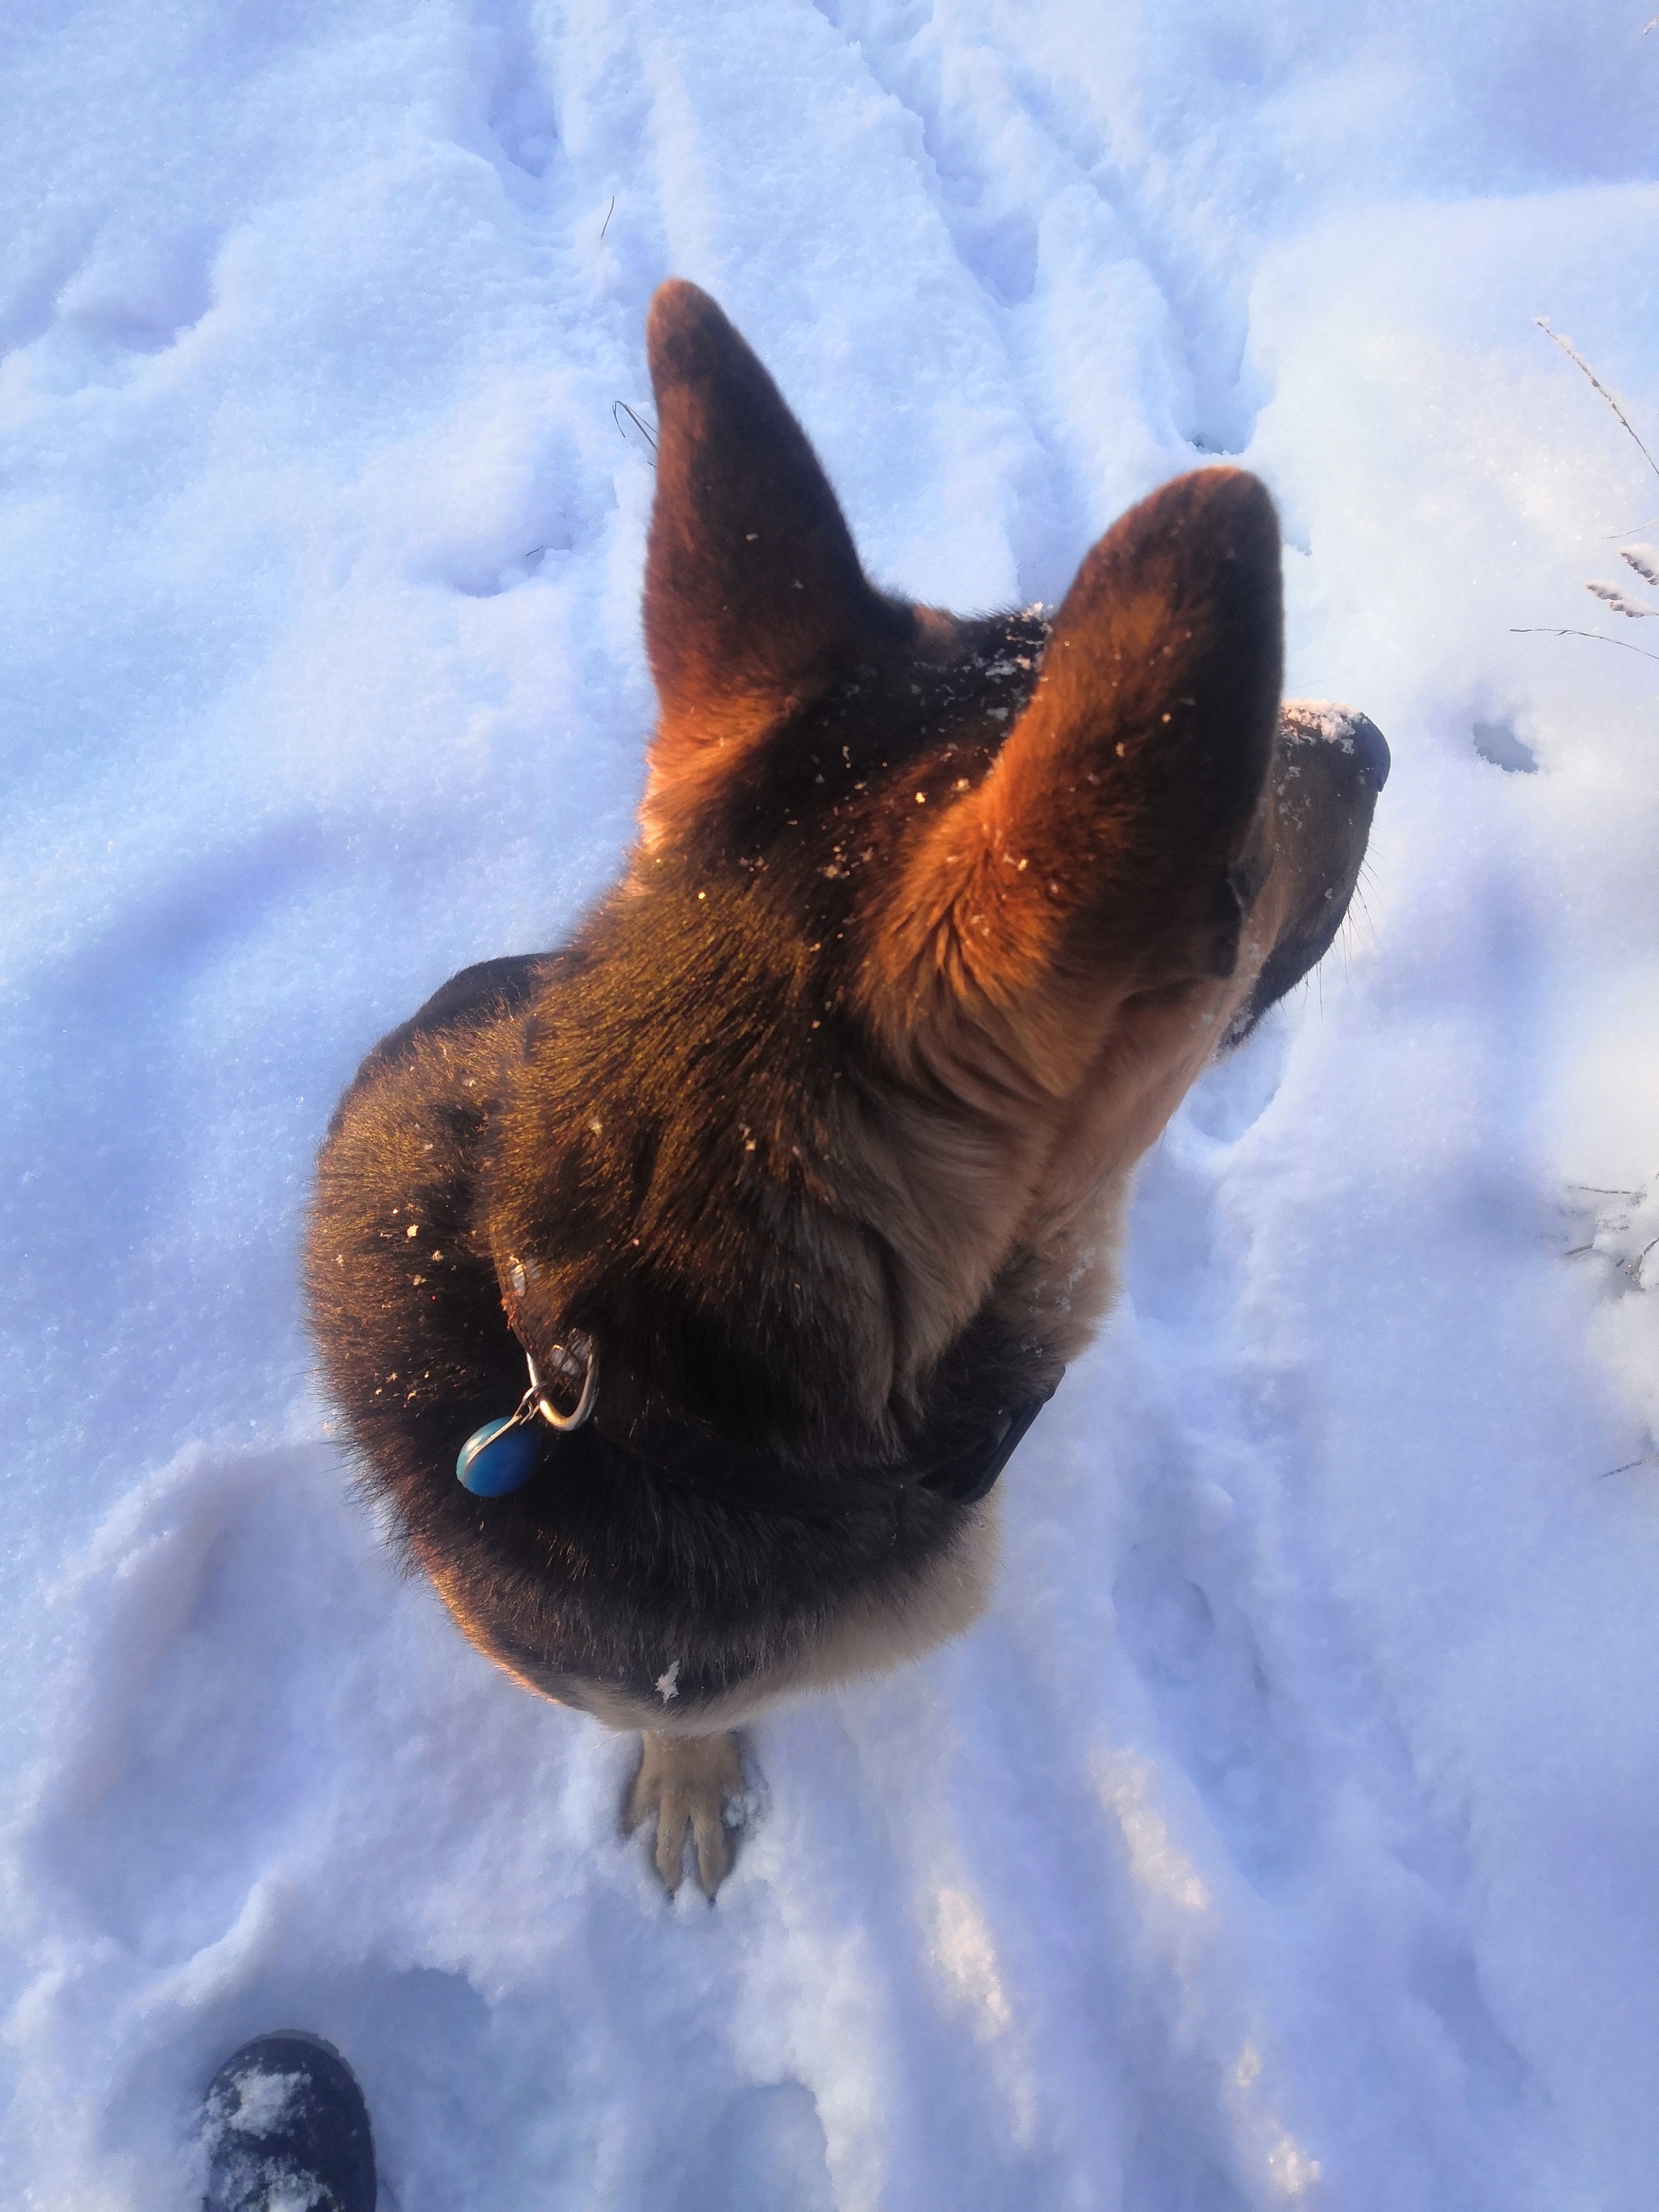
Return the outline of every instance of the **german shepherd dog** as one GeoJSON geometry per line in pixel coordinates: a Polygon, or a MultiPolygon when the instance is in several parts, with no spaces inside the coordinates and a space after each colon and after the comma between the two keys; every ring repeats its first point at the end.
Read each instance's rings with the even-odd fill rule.
{"type": "Polygon", "coordinates": [[[307,1293],[325,1376],[368,1483],[470,1640],[526,1686],[644,1738],[626,1823],[654,1820],[656,1866],[672,1890],[689,1831],[711,1897],[730,1863],[722,1803],[744,1787],[734,1729],[785,1695],[890,1666],[963,1630],[987,1606],[994,1559],[996,1475],[1111,1301],[1133,1170],[1197,1074],[1321,958],[1346,910],[1389,757],[1379,732],[1347,708],[1280,705],[1282,590],[1275,510],[1257,479],[1226,466],[1182,476],[1134,507],[1090,551],[1059,611],[964,618],[881,594],[866,579],[829,481],[764,368],[707,295],[678,281],[656,293],[647,334],[660,436],[644,595],[644,629],[660,708],[636,842],[622,878],[562,949],[468,968],[372,1050],[330,1124],[308,1236],[307,1293]],[[481,1497],[455,1475],[468,1433],[514,1411],[517,1487],[481,1497]]]}

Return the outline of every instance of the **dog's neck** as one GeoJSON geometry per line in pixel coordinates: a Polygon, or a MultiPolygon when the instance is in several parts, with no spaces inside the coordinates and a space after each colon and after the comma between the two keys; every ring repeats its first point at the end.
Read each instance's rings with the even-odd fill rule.
{"type": "Polygon", "coordinates": [[[784,1484],[793,1502],[818,1490],[827,1500],[848,1491],[915,1485],[958,1504],[974,1504],[987,1496],[1064,1373],[1060,1361],[1027,1344],[1012,1358],[994,1328],[969,1328],[919,1404],[896,1413],[887,1441],[848,1439],[834,1449],[817,1437],[797,1443],[736,1437],[689,1413],[681,1401],[652,1384],[652,1360],[624,1338],[606,1340],[560,1322],[553,1338],[531,1302],[540,1277],[534,1265],[510,1255],[501,1270],[506,1322],[526,1351],[532,1384],[549,1395],[556,1435],[586,1425],[643,1470],[715,1490],[773,1492],[784,1484]]]}

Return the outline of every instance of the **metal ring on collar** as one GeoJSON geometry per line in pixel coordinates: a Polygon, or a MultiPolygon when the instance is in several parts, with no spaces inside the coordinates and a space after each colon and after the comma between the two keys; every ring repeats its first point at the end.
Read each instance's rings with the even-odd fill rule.
{"type": "Polygon", "coordinates": [[[573,1330],[569,1345],[554,1348],[560,1366],[571,1366],[578,1358],[584,1362],[583,1378],[576,1407],[568,1415],[561,1413],[549,1396],[532,1354],[526,1353],[532,1390],[540,1415],[556,1431],[568,1433],[582,1426],[592,1414],[597,1398],[599,1365],[598,1344],[573,1330]]]}

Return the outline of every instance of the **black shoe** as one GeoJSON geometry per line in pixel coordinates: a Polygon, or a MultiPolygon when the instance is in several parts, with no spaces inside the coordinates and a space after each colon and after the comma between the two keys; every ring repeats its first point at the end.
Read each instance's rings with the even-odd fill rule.
{"type": "Polygon", "coordinates": [[[216,2072],[204,2099],[204,2136],[210,2158],[204,2212],[374,2212],[378,2191],[368,2109],[356,2078],[340,2054],[325,2041],[302,2030],[264,2034],[243,2045],[216,2072]]]}

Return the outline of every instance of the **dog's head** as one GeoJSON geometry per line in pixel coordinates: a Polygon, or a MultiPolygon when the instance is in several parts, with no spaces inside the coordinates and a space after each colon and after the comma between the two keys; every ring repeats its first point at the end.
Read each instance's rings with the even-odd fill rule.
{"type": "Polygon", "coordinates": [[[656,295],[648,335],[660,435],[645,599],[646,641],[661,705],[635,858],[532,1051],[502,1146],[494,1240],[532,1262],[524,1326],[633,1342],[661,1396],[785,1440],[881,1427],[988,1310],[1024,1345],[1064,1359],[1087,1334],[1112,1289],[1108,1221],[1128,1171],[1213,1052],[1238,1040],[1324,953],[1348,906],[1389,753],[1366,718],[1338,707],[1279,707],[1282,627],[1278,526],[1267,491],[1243,471],[1212,468],[1173,481],[1134,507],[1091,550],[1058,612],[963,619],[882,595],[866,580],[835,496],[805,436],[757,358],[705,294],[674,282],[656,295]]]}

